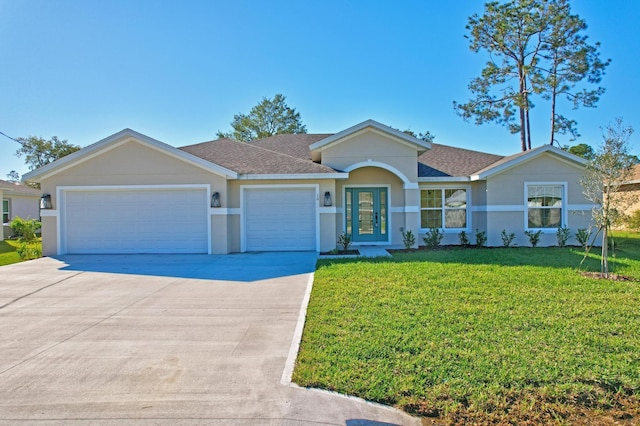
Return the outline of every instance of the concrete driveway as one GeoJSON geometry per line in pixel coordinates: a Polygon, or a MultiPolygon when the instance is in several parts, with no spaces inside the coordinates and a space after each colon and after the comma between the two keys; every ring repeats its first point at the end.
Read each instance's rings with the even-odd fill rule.
{"type": "Polygon", "coordinates": [[[338,425],[419,424],[417,420],[395,410],[326,392],[300,388],[288,382],[301,326],[297,320],[304,317],[304,300],[311,282],[316,260],[316,253],[265,253],[218,256],[196,255],[70,256],[43,259],[0,267],[0,424],[121,424],[126,423],[162,425],[198,424],[267,425],[325,424],[338,425]]]}

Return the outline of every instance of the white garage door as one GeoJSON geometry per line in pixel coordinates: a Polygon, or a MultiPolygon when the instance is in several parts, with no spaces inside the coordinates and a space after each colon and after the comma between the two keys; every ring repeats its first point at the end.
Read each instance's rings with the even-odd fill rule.
{"type": "Polygon", "coordinates": [[[207,194],[204,189],[146,190],[82,191],[67,191],[65,195],[64,220],[64,229],[66,252],[72,254],[164,253],[208,253],[207,194]]]}
{"type": "Polygon", "coordinates": [[[316,250],[316,211],[317,205],[315,188],[297,188],[295,189],[245,189],[245,238],[247,251],[309,251],[316,250]]]}

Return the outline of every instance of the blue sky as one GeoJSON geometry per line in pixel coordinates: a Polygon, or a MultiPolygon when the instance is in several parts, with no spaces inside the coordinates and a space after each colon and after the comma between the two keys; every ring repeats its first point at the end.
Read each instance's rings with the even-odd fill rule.
{"type": "MultiPolygon", "coordinates": [[[[34,135],[48,138],[54,135],[83,147],[128,127],[177,147],[214,139],[217,130],[228,131],[234,114],[248,111],[262,98],[284,93],[288,104],[299,112],[310,133],[335,133],[369,118],[397,128],[432,132],[440,143],[499,154],[517,153],[520,137],[495,124],[479,126],[465,122],[453,112],[452,101],[467,101],[469,80],[478,75],[487,57],[469,51],[465,27],[469,15],[482,12],[484,1],[245,1],[140,1],[0,0],[0,131],[14,137],[34,135]]],[[[640,2],[633,0],[574,0],[573,11],[587,21],[590,41],[600,41],[602,59],[613,59],[601,84],[607,89],[596,109],[563,110],[578,121],[580,141],[595,146],[601,142],[601,128],[619,117],[640,131],[638,68],[640,2]]],[[[13,168],[22,174],[28,170],[23,161],[13,155],[19,144],[0,136],[0,180],[13,168]]],[[[540,100],[532,112],[532,137],[535,147],[547,143],[549,128],[548,107],[540,100]]],[[[633,153],[640,154],[637,134],[632,139],[633,153]]]]}

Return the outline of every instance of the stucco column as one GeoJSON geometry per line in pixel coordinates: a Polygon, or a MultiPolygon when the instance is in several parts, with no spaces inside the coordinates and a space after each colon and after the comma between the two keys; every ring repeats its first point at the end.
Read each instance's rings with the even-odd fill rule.
{"type": "Polygon", "coordinates": [[[404,188],[405,196],[405,232],[411,230],[416,240],[414,247],[418,247],[419,243],[420,217],[420,191],[417,184],[405,184],[404,188]]]}

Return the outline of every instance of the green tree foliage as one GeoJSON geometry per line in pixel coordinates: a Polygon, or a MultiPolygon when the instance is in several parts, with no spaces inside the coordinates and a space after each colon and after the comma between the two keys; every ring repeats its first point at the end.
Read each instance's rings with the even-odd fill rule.
{"type": "Polygon", "coordinates": [[[276,94],[273,99],[264,98],[246,114],[239,113],[235,115],[231,124],[233,131],[225,133],[217,131],[217,137],[222,138],[226,137],[246,142],[279,134],[302,134],[307,132],[306,126],[302,124],[300,114],[286,104],[286,97],[281,94],[276,94]]]}
{"type": "Polygon", "coordinates": [[[565,145],[562,149],[570,153],[578,156],[583,158],[587,160],[592,160],[595,154],[593,148],[589,145],[582,143],[573,146],[569,146],[565,145]]]}
{"type": "Polygon", "coordinates": [[[60,140],[57,136],[53,136],[49,141],[41,137],[29,136],[30,137],[17,139],[21,146],[16,152],[17,157],[25,156],[25,162],[28,166],[30,170],[34,170],[72,153],[80,149],[80,147],[69,143],[67,140],[60,140]]]}
{"type": "Polygon", "coordinates": [[[20,182],[20,176],[18,172],[14,170],[11,170],[6,176],[8,181],[11,182],[15,183],[20,182]]]}
{"type": "Polygon", "coordinates": [[[608,256],[608,242],[609,232],[612,226],[622,219],[625,208],[633,203],[634,199],[625,196],[619,192],[620,186],[631,179],[634,162],[633,156],[629,154],[629,139],[633,132],[632,128],[623,124],[622,120],[618,118],[614,123],[607,126],[604,131],[602,144],[595,153],[593,159],[589,161],[586,171],[580,182],[582,186],[585,197],[597,205],[592,210],[592,218],[597,231],[602,234],[601,273],[607,278],[609,273],[608,256]]]}
{"type": "Polygon", "coordinates": [[[475,119],[476,124],[494,122],[506,126],[511,133],[520,133],[521,150],[531,149],[531,131],[529,111],[534,106],[532,97],[536,95],[551,101],[551,140],[555,140],[555,133],[569,133],[576,137],[575,122],[557,113],[557,98],[565,95],[575,106],[594,106],[604,89],[600,88],[591,91],[575,90],[578,83],[585,79],[590,83],[598,83],[609,61],[601,62],[598,57],[598,43],[591,47],[582,33],[587,25],[576,15],[571,15],[568,0],[513,0],[505,3],[494,1],[485,4],[483,15],[474,14],[469,18],[467,28],[469,32],[470,48],[473,52],[485,51],[491,56],[480,76],[473,79],[468,86],[473,98],[462,104],[454,102],[455,111],[466,120],[475,119]]]}
{"type": "Polygon", "coordinates": [[[587,28],[587,23],[577,15],[571,14],[569,0],[548,1],[549,30],[545,32],[544,43],[541,55],[545,60],[536,65],[541,73],[534,74],[535,78],[542,76],[542,80],[535,82],[542,94],[544,99],[550,100],[551,106],[550,118],[551,122],[550,144],[556,143],[555,134],[570,134],[573,141],[579,136],[576,127],[577,122],[557,113],[557,103],[558,97],[563,96],[572,104],[574,109],[581,106],[588,107],[595,107],[600,97],[604,92],[604,88],[598,87],[592,90],[578,89],[578,84],[585,80],[592,85],[600,83],[605,69],[609,64],[611,60],[600,61],[598,49],[601,43],[590,45],[587,41],[587,36],[582,34],[587,28]]]}
{"type": "Polygon", "coordinates": [[[402,131],[404,133],[411,136],[424,141],[429,142],[433,142],[436,136],[429,131],[428,130],[424,133],[417,133],[409,129],[402,131]]]}

